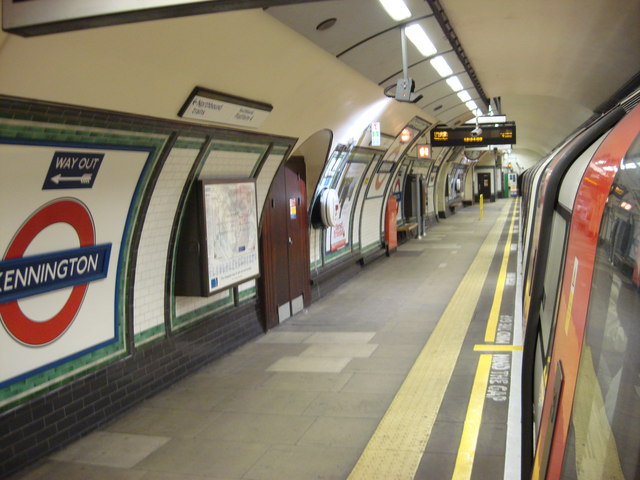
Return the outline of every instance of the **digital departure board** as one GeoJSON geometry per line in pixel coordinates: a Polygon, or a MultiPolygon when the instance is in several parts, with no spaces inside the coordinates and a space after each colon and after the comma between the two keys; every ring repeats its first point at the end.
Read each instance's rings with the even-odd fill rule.
{"type": "Polygon", "coordinates": [[[430,131],[431,147],[444,146],[478,146],[501,145],[516,144],[516,127],[515,122],[508,122],[497,126],[484,124],[480,125],[481,133],[474,135],[475,126],[466,126],[454,128],[442,127],[437,127],[430,131]]]}

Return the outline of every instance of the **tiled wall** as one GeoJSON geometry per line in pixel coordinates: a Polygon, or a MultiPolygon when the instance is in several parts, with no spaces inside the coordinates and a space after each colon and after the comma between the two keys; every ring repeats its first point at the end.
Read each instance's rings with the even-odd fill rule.
{"type": "Polygon", "coordinates": [[[140,240],[139,249],[136,261],[134,288],[134,331],[136,346],[145,342],[165,335],[166,262],[173,223],[179,207],[178,203],[192,167],[204,141],[205,140],[193,141],[193,148],[180,148],[180,143],[172,148],[164,164],[151,196],[140,240]]]}
{"type": "Polygon", "coordinates": [[[130,145],[149,148],[153,153],[141,175],[130,209],[126,232],[122,239],[122,253],[117,272],[118,281],[115,314],[119,327],[117,341],[16,381],[0,389],[0,443],[4,446],[0,461],[1,478],[95,428],[129,407],[262,332],[257,306],[255,281],[246,282],[239,287],[237,302],[232,288],[212,297],[175,297],[172,284],[179,226],[187,194],[199,175],[206,174],[209,178],[252,177],[257,175],[259,204],[264,202],[273,175],[296,139],[253,134],[184,123],[0,97],[0,137],[28,145],[48,141],[63,146],[68,142],[80,145],[130,145]]]}

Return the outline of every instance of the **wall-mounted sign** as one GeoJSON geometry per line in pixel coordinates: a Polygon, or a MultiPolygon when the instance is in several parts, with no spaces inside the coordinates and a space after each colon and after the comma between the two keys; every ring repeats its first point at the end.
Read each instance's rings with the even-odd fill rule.
{"type": "Polygon", "coordinates": [[[188,119],[212,122],[244,127],[259,127],[273,109],[272,105],[226,94],[205,89],[196,86],[177,115],[188,119]]]}
{"type": "Polygon", "coordinates": [[[412,138],[412,132],[410,129],[406,128],[404,129],[403,129],[400,135],[400,138],[402,143],[406,143],[410,141],[412,138]]]}
{"type": "Polygon", "coordinates": [[[82,152],[73,152],[55,151],[43,184],[43,190],[50,189],[63,189],[92,188],[102,161],[104,157],[104,153],[82,152]]]}
{"type": "Polygon", "coordinates": [[[372,122],[371,127],[371,145],[374,146],[380,146],[381,144],[381,131],[380,122],[372,122]]]}
{"type": "Polygon", "coordinates": [[[477,146],[500,145],[511,145],[516,143],[516,126],[514,122],[509,122],[499,126],[481,126],[481,133],[474,135],[475,126],[467,126],[454,128],[442,127],[437,127],[430,131],[431,146],[477,146]]]}
{"type": "Polygon", "coordinates": [[[73,144],[51,141],[45,145],[34,141],[0,138],[0,204],[2,208],[3,227],[0,231],[0,389],[11,384],[117,342],[122,338],[120,327],[118,271],[131,222],[133,204],[140,177],[153,154],[153,148],[110,145],[73,144]]]}
{"type": "Polygon", "coordinates": [[[418,145],[417,148],[418,157],[422,159],[427,159],[431,158],[431,146],[429,145],[418,145]]]}

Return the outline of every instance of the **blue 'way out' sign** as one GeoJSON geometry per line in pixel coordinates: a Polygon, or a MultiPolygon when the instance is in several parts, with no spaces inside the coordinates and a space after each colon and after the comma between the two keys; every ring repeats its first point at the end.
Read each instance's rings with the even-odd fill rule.
{"type": "Polygon", "coordinates": [[[102,161],[104,157],[104,153],[69,152],[60,151],[56,151],[53,157],[46,177],[43,186],[43,190],[54,189],[63,189],[92,188],[94,182],[102,161]]]}

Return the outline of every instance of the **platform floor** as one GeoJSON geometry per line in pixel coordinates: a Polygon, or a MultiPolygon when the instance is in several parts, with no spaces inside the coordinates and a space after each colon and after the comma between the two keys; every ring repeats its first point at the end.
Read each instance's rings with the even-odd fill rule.
{"type": "Polygon", "coordinates": [[[468,207],[434,226],[425,237],[402,244],[397,252],[368,266],[356,277],[273,330],[137,406],[115,421],[11,478],[25,480],[134,480],[181,480],[438,479],[519,479],[519,379],[520,348],[514,302],[517,279],[517,200],[507,199],[484,205],[484,219],[480,220],[478,206],[468,207]]]}

